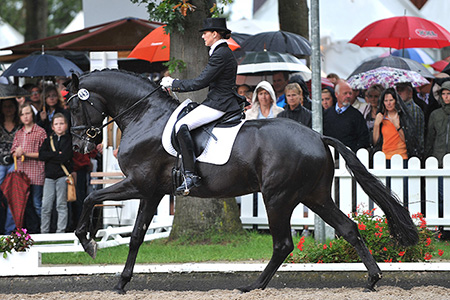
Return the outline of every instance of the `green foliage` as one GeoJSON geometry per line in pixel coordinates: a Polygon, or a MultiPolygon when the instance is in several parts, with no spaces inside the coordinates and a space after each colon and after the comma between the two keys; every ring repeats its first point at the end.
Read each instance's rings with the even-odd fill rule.
{"type": "MultiPolygon", "coordinates": [[[[72,20],[82,8],[82,0],[48,0],[48,34],[49,36],[60,33],[72,20]]],[[[25,34],[26,12],[23,4],[24,0],[2,0],[0,7],[0,17],[22,34],[25,34]]]]}
{"type": "MultiPolygon", "coordinates": [[[[381,217],[374,216],[373,210],[353,214],[352,218],[357,223],[361,235],[365,243],[377,262],[408,262],[427,261],[431,260],[434,254],[442,257],[443,253],[442,249],[438,249],[436,254],[434,233],[427,229],[426,223],[421,214],[414,215],[413,218],[418,222],[419,242],[417,245],[405,248],[397,243],[390,235],[388,225],[385,216],[381,217]]],[[[287,258],[286,262],[303,263],[340,263],[359,262],[361,261],[354,248],[345,240],[341,237],[337,239],[324,244],[320,243],[313,243],[305,244],[305,239],[303,236],[297,244],[297,249],[287,258]]]]}
{"type": "Polygon", "coordinates": [[[0,253],[2,253],[3,258],[6,258],[8,253],[11,253],[13,249],[18,252],[22,252],[31,247],[34,243],[30,236],[25,228],[21,229],[18,229],[10,235],[6,237],[0,237],[0,253]]]}
{"type": "MultiPolygon", "coordinates": [[[[129,0],[133,3],[142,4],[146,5],[151,20],[163,22],[168,25],[166,27],[167,32],[184,32],[184,19],[186,15],[196,10],[196,7],[192,4],[190,0],[162,0],[159,4],[152,0],[129,0]]],[[[217,17],[223,15],[224,5],[232,4],[234,0],[219,0],[219,7],[214,0],[205,1],[210,8],[210,13],[212,17],[217,17]]]]}
{"type": "Polygon", "coordinates": [[[169,72],[172,74],[176,72],[178,70],[179,72],[183,72],[186,68],[187,66],[185,62],[183,60],[177,59],[174,57],[173,56],[170,60],[162,64],[167,67],[168,67],[169,72]]]}

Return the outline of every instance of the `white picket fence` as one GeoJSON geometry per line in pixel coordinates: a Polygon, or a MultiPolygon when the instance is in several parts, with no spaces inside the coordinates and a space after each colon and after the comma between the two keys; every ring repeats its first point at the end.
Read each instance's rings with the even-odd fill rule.
{"type": "MultiPolygon", "coordinates": [[[[391,168],[386,170],[386,161],[383,153],[379,152],[374,155],[373,167],[368,170],[385,183],[389,181],[392,190],[398,195],[400,200],[407,206],[411,214],[421,213],[425,216],[428,226],[432,228],[439,226],[450,227],[450,154],[444,157],[444,168],[438,168],[438,161],[434,158],[428,158],[425,163],[425,167],[421,168],[419,158],[410,158],[405,169],[403,159],[397,154],[391,160],[391,168]],[[443,193],[441,206],[439,206],[438,179],[439,175],[443,177],[443,193]],[[407,190],[405,190],[404,179],[407,178],[407,190]]],[[[345,214],[349,214],[357,208],[365,210],[376,207],[359,185],[355,185],[345,165],[345,161],[340,156],[337,160],[338,166],[335,170],[335,179],[332,191],[332,195],[339,207],[345,214]]],[[[253,195],[247,195],[236,198],[240,208],[242,222],[245,228],[267,228],[268,223],[266,213],[261,194],[257,194],[257,198],[253,195]]],[[[133,225],[138,207],[138,200],[122,201],[123,207],[119,213],[112,208],[104,208],[104,223],[109,226],[126,225],[133,225]]],[[[307,225],[312,226],[314,222],[314,214],[310,212],[304,217],[304,208],[301,203],[294,211],[291,221],[293,228],[300,229],[307,225]]],[[[173,220],[170,208],[170,197],[166,196],[159,206],[153,221],[155,223],[161,222],[167,223],[173,220]]],[[[365,166],[369,168],[369,153],[364,149],[357,151],[357,156],[365,166]]],[[[382,211],[378,209],[375,214],[382,215],[382,211]]],[[[113,168],[105,171],[116,171],[118,168],[113,168]]]]}

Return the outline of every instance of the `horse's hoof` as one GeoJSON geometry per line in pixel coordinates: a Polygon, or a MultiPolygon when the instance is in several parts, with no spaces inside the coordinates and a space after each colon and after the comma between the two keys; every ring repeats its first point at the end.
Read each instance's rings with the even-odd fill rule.
{"type": "Polygon", "coordinates": [[[126,294],[126,291],[122,288],[120,288],[116,286],[117,287],[114,287],[113,291],[117,293],[118,294],[122,295],[126,294]]]}
{"type": "Polygon", "coordinates": [[[373,287],[366,287],[364,290],[364,292],[368,292],[366,293],[371,292],[376,292],[376,289],[373,287]]]}
{"type": "Polygon", "coordinates": [[[246,293],[251,291],[252,290],[254,289],[250,286],[243,286],[245,287],[240,287],[236,289],[238,290],[242,293],[246,293]]]}
{"type": "Polygon", "coordinates": [[[90,240],[85,246],[83,245],[85,252],[90,255],[94,260],[96,257],[98,247],[97,243],[93,240],[90,240]]]}

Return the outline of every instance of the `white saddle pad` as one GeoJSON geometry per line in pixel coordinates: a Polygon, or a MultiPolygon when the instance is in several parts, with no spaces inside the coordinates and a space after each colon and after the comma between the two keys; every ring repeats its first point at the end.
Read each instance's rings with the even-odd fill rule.
{"type": "MultiPolygon", "coordinates": [[[[212,138],[210,138],[202,154],[197,159],[198,161],[217,165],[224,165],[229,159],[234,142],[237,135],[245,120],[242,120],[238,125],[226,128],[214,128],[212,132],[217,139],[217,141],[212,138]]],[[[188,99],[183,102],[180,105],[172,114],[167,123],[163,132],[162,139],[162,144],[164,148],[170,155],[174,156],[178,155],[176,151],[173,147],[171,141],[171,134],[178,115],[183,108],[192,101],[188,99]]]]}

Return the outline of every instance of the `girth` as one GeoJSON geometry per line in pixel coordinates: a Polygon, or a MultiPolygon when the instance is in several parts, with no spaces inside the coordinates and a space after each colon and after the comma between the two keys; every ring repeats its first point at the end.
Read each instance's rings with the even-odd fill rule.
{"type": "MultiPolygon", "coordinates": [[[[200,156],[205,149],[208,142],[210,138],[217,139],[212,132],[214,127],[219,127],[223,128],[235,126],[239,124],[241,120],[245,118],[245,114],[241,111],[227,113],[219,119],[204,125],[191,131],[191,135],[194,142],[194,151],[196,157],[200,156]]],[[[199,105],[199,104],[195,102],[191,102],[183,108],[180,112],[177,117],[177,121],[186,115],[199,105]]],[[[175,126],[177,122],[176,121],[172,130],[171,141],[174,148],[180,154],[180,147],[178,141],[176,137],[175,126]]]]}

